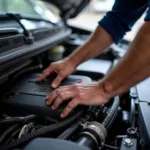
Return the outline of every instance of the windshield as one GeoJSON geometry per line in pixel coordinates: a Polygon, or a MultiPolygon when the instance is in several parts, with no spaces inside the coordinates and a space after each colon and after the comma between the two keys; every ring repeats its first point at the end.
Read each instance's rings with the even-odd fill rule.
{"type": "Polygon", "coordinates": [[[41,0],[0,0],[0,13],[18,13],[24,16],[34,17],[44,19],[51,22],[56,23],[60,20],[59,14],[59,10],[53,5],[49,3],[44,2],[41,0]]]}

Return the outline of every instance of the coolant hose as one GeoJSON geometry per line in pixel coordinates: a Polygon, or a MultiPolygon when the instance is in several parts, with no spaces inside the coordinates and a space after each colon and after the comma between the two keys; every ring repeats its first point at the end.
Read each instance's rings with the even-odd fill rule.
{"type": "Polygon", "coordinates": [[[58,139],[61,139],[66,140],[70,138],[75,132],[76,134],[76,131],[78,131],[82,123],[83,124],[86,122],[91,120],[91,116],[89,115],[85,115],[87,116],[84,116],[78,120],[77,121],[77,122],[72,125],[66,130],[58,136],[58,139]]]}
{"type": "Polygon", "coordinates": [[[81,114],[82,116],[83,110],[79,110],[81,111],[78,111],[75,115],[68,118],[58,123],[43,127],[27,135],[22,136],[22,138],[15,140],[9,143],[9,145],[4,145],[0,147],[0,150],[8,150],[12,149],[33,139],[34,138],[41,136],[45,134],[49,133],[62,129],[66,127],[72,123],[79,118],[80,118],[81,114]]]}
{"type": "MultiPolygon", "coordinates": [[[[113,103],[107,115],[103,121],[102,124],[107,130],[109,127],[113,122],[116,116],[118,110],[119,104],[119,96],[116,96],[114,99],[113,103]]],[[[75,123],[61,134],[58,138],[61,139],[66,139],[64,140],[71,138],[69,137],[78,130],[79,126],[78,120],[76,123],[75,123]]],[[[89,121],[89,119],[83,119],[87,121],[82,121],[82,123],[86,123],[84,122],[89,121]]]]}
{"type": "Polygon", "coordinates": [[[77,133],[78,128],[79,130],[79,125],[80,124],[76,123],[74,124],[62,133],[58,138],[59,139],[61,139],[66,140],[70,138],[72,134],[73,135],[76,131],[77,133]]]}
{"type": "Polygon", "coordinates": [[[107,129],[111,126],[117,115],[119,104],[119,96],[115,96],[113,102],[113,103],[107,115],[104,119],[101,124],[107,129]]]}

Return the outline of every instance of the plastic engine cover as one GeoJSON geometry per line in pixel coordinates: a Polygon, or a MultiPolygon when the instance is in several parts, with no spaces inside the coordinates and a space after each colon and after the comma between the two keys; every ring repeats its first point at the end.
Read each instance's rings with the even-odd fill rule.
{"type": "Polygon", "coordinates": [[[35,139],[28,143],[26,147],[22,149],[25,150],[43,150],[41,149],[46,150],[91,150],[87,147],[79,145],[76,143],[69,141],[62,140],[58,139],[46,138],[38,138],[36,139],[35,139]]]}
{"type": "MultiPolygon", "coordinates": [[[[5,95],[3,98],[3,108],[5,112],[10,115],[16,115],[20,116],[23,115],[36,114],[43,117],[48,116],[54,119],[58,120],[62,119],[60,117],[60,115],[66,104],[64,103],[56,110],[52,110],[51,107],[46,105],[46,96],[54,90],[51,86],[52,81],[54,78],[54,76],[51,76],[43,81],[38,83],[36,82],[36,78],[40,76],[40,74],[32,74],[26,77],[23,77],[15,82],[15,83],[11,88],[5,95]]],[[[81,80],[86,83],[90,83],[91,81],[90,77],[75,75],[70,75],[69,77],[63,80],[60,86],[65,85],[71,85],[76,83],[80,81],[81,80]]],[[[71,112],[74,113],[78,110],[77,109],[73,109],[75,110],[71,112]]]]}

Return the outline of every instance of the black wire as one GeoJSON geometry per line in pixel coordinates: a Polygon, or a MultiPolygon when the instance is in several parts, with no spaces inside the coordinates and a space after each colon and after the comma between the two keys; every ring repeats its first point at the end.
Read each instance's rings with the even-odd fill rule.
{"type": "Polygon", "coordinates": [[[16,125],[13,125],[6,130],[2,135],[1,133],[0,140],[0,145],[3,144],[4,141],[7,137],[8,136],[15,130],[20,126],[18,124],[14,124],[16,125]]]}
{"type": "Polygon", "coordinates": [[[114,150],[119,150],[119,147],[112,146],[110,145],[104,144],[104,147],[114,150]]]}

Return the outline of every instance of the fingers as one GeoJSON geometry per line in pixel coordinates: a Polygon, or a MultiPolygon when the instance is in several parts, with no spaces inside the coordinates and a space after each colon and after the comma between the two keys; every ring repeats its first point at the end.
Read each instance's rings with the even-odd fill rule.
{"type": "Polygon", "coordinates": [[[42,75],[38,78],[37,77],[36,81],[39,82],[43,80],[53,72],[54,71],[50,68],[52,67],[48,67],[47,69],[43,71],[42,75]]]}
{"type": "Polygon", "coordinates": [[[66,107],[61,115],[61,117],[66,117],[72,110],[73,109],[78,105],[81,103],[84,98],[82,93],[79,94],[79,90],[81,93],[83,89],[79,86],[77,84],[75,85],[67,86],[63,86],[53,91],[47,98],[47,104],[50,105],[53,103],[52,108],[53,109],[55,110],[56,109],[65,101],[70,99],[74,99],[72,101],[68,103],[67,107],[66,107]]]}
{"type": "Polygon", "coordinates": [[[46,99],[46,103],[47,105],[51,105],[55,99],[56,99],[58,95],[57,92],[53,91],[50,95],[51,96],[47,96],[46,99]]]}
{"type": "Polygon", "coordinates": [[[70,101],[66,107],[61,115],[62,118],[66,117],[72,110],[80,104],[80,100],[79,102],[78,97],[75,98],[71,101],[70,101]]]}
{"type": "Polygon", "coordinates": [[[58,96],[61,97],[62,94],[68,91],[71,91],[69,90],[70,86],[63,86],[65,87],[61,87],[53,91],[50,95],[46,97],[47,103],[46,101],[47,105],[51,105],[54,101],[54,99],[55,101],[58,96]]]}
{"type": "Polygon", "coordinates": [[[57,76],[52,83],[52,85],[50,85],[54,88],[57,88],[61,82],[65,77],[65,75],[64,74],[60,72],[60,74],[59,72],[57,76]]]}
{"type": "Polygon", "coordinates": [[[71,98],[75,97],[75,92],[71,91],[69,92],[67,92],[63,93],[57,97],[55,101],[54,102],[53,107],[52,105],[52,109],[57,109],[60,105],[62,103],[67,100],[71,99],[71,98]]]}

